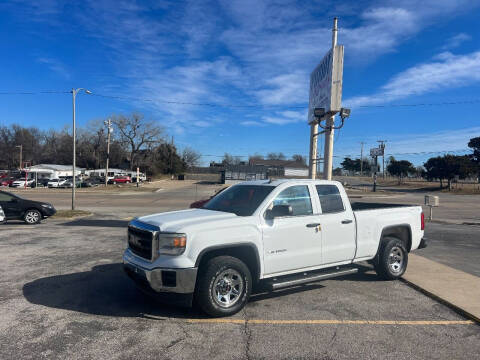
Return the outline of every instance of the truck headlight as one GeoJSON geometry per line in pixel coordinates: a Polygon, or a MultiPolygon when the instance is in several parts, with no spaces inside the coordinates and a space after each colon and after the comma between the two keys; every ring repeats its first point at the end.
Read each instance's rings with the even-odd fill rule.
{"type": "Polygon", "coordinates": [[[184,253],[186,246],[187,239],[186,238],[186,234],[178,233],[159,233],[159,255],[180,255],[184,253]]]}

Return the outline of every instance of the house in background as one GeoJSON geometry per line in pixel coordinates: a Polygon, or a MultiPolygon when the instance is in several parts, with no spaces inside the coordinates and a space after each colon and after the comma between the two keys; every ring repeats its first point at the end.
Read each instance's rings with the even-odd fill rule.
{"type": "MultiPolygon", "coordinates": [[[[43,179],[41,178],[53,179],[62,177],[73,176],[73,170],[72,165],[43,164],[39,164],[24,168],[23,170],[27,172],[29,178],[34,178],[43,179]]],[[[76,174],[77,176],[85,173],[85,169],[76,167],[76,174]]]]}
{"type": "Polygon", "coordinates": [[[249,160],[249,165],[256,166],[263,166],[267,168],[269,177],[273,176],[276,177],[293,177],[297,178],[308,177],[308,166],[301,162],[290,160],[276,160],[254,159],[249,160]]]}

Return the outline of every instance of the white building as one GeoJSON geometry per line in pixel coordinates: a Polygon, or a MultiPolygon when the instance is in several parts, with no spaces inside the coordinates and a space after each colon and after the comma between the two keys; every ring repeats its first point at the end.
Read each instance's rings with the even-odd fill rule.
{"type": "MultiPolygon", "coordinates": [[[[108,177],[123,176],[127,175],[131,177],[136,177],[137,173],[136,171],[126,170],[125,169],[109,168],[108,171],[108,177]]],[[[85,170],[85,174],[89,176],[99,176],[104,177],[105,175],[105,168],[101,169],[87,170],[85,170]]],[[[138,177],[142,180],[146,180],[146,177],[144,173],[140,172],[138,177]]]]}
{"type": "MultiPolygon", "coordinates": [[[[29,167],[23,169],[28,172],[28,177],[33,179],[36,175],[38,179],[44,178],[52,179],[56,178],[69,176],[73,176],[73,172],[72,165],[67,165],[45,164],[40,164],[29,167]]],[[[85,169],[76,167],[76,175],[78,176],[85,172],[85,169]]]]}

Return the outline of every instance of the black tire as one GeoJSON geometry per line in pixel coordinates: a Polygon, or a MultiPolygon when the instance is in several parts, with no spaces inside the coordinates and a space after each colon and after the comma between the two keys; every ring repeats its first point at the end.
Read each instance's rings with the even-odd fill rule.
{"type": "Polygon", "coordinates": [[[196,304],[206,313],[214,317],[230,316],[240,311],[247,303],[251,293],[252,280],[249,268],[239,259],[229,256],[221,256],[210,259],[200,270],[199,278],[197,284],[195,298],[196,304]],[[228,304],[229,300],[232,303],[228,304]]]}
{"type": "Polygon", "coordinates": [[[24,215],[24,220],[26,224],[30,225],[34,225],[40,223],[42,219],[42,215],[39,210],[34,209],[30,209],[26,211],[24,215]]]}
{"type": "Polygon", "coordinates": [[[403,242],[401,240],[394,238],[383,238],[378,254],[374,260],[374,266],[377,273],[383,280],[395,280],[401,277],[406,271],[408,263],[408,253],[403,242]]]}

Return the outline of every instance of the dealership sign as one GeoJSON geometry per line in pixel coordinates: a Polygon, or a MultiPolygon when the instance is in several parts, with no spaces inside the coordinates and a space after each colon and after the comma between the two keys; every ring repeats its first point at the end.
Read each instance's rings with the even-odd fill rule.
{"type": "Polygon", "coordinates": [[[379,148],[374,148],[370,149],[370,155],[371,157],[384,156],[384,148],[382,147],[377,147],[379,148]]]}
{"type": "Polygon", "coordinates": [[[341,107],[342,87],[343,67],[344,47],[341,45],[337,45],[327,53],[311,74],[310,79],[310,90],[309,103],[308,122],[310,123],[315,120],[313,112],[314,108],[324,108],[326,113],[334,114],[339,111],[341,107]]]}

